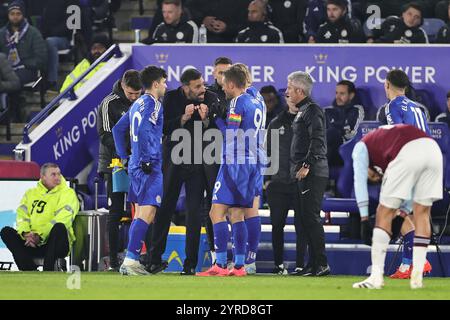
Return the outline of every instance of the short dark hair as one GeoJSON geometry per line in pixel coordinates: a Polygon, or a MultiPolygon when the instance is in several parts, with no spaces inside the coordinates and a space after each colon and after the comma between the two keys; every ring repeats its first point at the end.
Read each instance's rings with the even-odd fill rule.
{"type": "Polygon", "coordinates": [[[182,85],[189,85],[190,82],[196,80],[200,79],[202,76],[201,71],[200,73],[197,69],[191,68],[192,69],[188,69],[183,72],[180,78],[180,83],[181,81],[182,85]]]}
{"type": "Polygon", "coordinates": [[[161,3],[163,4],[167,4],[166,5],[172,4],[176,6],[181,6],[182,4],[181,0],[165,0],[161,3]]]}
{"type": "Polygon", "coordinates": [[[46,174],[47,169],[52,168],[59,168],[59,166],[57,164],[48,162],[48,163],[43,164],[40,169],[40,173],[42,176],[46,174]]]}
{"type": "Polygon", "coordinates": [[[422,17],[423,15],[423,8],[419,3],[415,2],[410,2],[403,6],[403,8],[402,13],[403,13],[408,10],[408,9],[413,8],[419,11],[420,11],[422,17]]]}
{"type": "Polygon", "coordinates": [[[447,94],[447,99],[450,98],[450,91],[448,91],[447,94]]]}
{"type": "Polygon", "coordinates": [[[142,85],[139,72],[137,70],[131,69],[126,71],[123,75],[122,79],[122,83],[126,86],[131,88],[137,91],[142,89],[142,85]]]}
{"type": "Polygon", "coordinates": [[[239,66],[233,65],[231,67],[224,72],[224,77],[227,82],[229,81],[233,83],[239,88],[245,88],[247,84],[247,74],[239,66]]]}
{"type": "Polygon", "coordinates": [[[232,65],[232,60],[230,58],[226,57],[219,57],[215,60],[214,65],[215,66],[216,66],[220,64],[228,64],[232,65]]]}
{"type": "Polygon", "coordinates": [[[140,79],[142,84],[144,88],[150,88],[153,84],[154,82],[158,82],[163,78],[167,79],[167,74],[165,70],[161,68],[154,65],[149,65],[144,68],[140,73],[140,79]]]}
{"type": "Polygon", "coordinates": [[[356,93],[356,88],[353,82],[346,80],[342,80],[337,83],[337,85],[342,85],[347,86],[348,93],[356,93]]]}
{"type": "Polygon", "coordinates": [[[389,72],[388,72],[386,80],[388,81],[394,86],[401,89],[405,89],[409,86],[410,82],[408,77],[406,73],[400,69],[396,69],[389,72]]]}
{"type": "Polygon", "coordinates": [[[275,87],[271,85],[267,85],[269,86],[264,86],[260,89],[260,93],[263,94],[268,94],[272,93],[276,95],[278,94],[278,93],[275,87]]]}
{"type": "Polygon", "coordinates": [[[326,3],[327,6],[331,4],[334,5],[341,7],[343,9],[347,9],[348,4],[347,0],[327,0],[326,3]]]}

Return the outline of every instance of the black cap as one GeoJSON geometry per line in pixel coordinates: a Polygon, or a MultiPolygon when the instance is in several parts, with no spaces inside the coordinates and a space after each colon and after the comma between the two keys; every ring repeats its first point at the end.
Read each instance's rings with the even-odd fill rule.
{"type": "Polygon", "coordinates": [[[22,15],[25,15],[25,6],[23,2],[19,0],[18,0],[11,2],[8,6],[8,12],[10,12],[12,10],[17,10],[21,11],[22,15]]]}

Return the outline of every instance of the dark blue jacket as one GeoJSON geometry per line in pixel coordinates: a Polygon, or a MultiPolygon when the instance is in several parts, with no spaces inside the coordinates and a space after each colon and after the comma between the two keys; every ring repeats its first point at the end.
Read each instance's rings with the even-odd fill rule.
{"type": "Polygon", "coordinates": [[[326,128],[334,128],[339,130],[344,140],[350,140],[356,133],[360,123],[364,118],[364,108],[360,105],[355,105],[351,103],[345,106],[337,106],[335,101],[333,101],[333,105],[329,107],[325,108],[326,128]]]}

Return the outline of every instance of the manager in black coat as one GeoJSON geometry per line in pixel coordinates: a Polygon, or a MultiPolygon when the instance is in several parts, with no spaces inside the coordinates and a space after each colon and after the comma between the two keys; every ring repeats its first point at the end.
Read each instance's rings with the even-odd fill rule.
{"type": "Polygon", "coordinates": [[[203,132],[212,126],[213,122],[211,118],[215,116],[216,110],[219,104],[216,93],[206,90],[202,74],[195,69],[189,69],[184,72],[181,77],[182,86],[175,90],[167,92],[163,102],[164,110],[164,124],[163,131],[165,138],[163,145],[164,151],[164,194],[161,206],[157,213],[152,238],[152,243],[150,251],[151,263],[149,272],[156,273],[163,270],[166,266],[162,259],[162,255],[165,250],[172,215],[175,211],[182,184],[185,183],[186,191],[186,205],[187,209],[186,224],[186,257],[181,275],[194,275],[198,259],[198,254],[202,216],[201,204],[204,199],[204,191],[212,192],[213,186],[217,172],[216,168],[218,164],[206,165],[202,157],[204,145],[202,138],[203,132]],[[191,149],[186,155],[175,147],[182,143],[176,137],[177,129],[185,129],[189,132],[191,149]]]}

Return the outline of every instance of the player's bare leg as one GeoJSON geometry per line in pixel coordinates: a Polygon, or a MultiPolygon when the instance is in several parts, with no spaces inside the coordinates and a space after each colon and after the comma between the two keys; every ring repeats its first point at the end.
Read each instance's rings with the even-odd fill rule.
{"type": "Polygon", "coordinates": [[[397,209],[389,208],[381,204],[378,205],[376,216],[376,225],[373,232],[371,255],[372,264],[371,275],[364,281],[353,284],[353,288],[381,289],[384,284],[383,278],[386,253],[391,237],[391,231],[392,221],[395,215],[397,209]]]}
{"type": "Polygon", "coordinates": [[[415,236],[414,240],[413,255],[413,269],[411,275],[410,285],[412,289],[417,289],[423,287],[423,271],[424,265],[426,260],[427,248],[430,242],[431,232],[430,216],[431,206],[425,206],[415,202],[413,210],[414,214],[415,236]]]}

